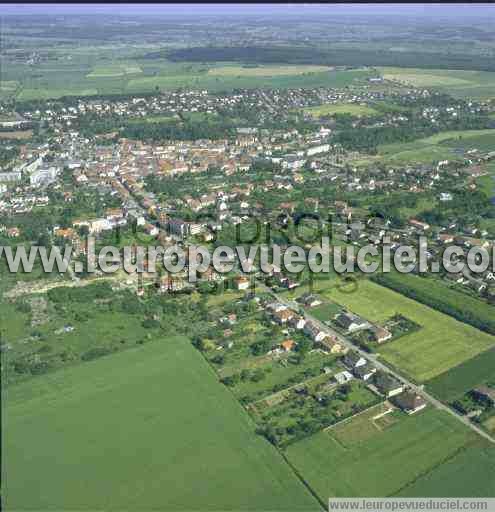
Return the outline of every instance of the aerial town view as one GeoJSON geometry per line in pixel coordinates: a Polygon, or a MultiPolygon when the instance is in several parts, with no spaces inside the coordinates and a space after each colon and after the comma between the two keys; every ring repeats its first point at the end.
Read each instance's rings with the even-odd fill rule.
{"type": "Polygon", "coordinates": [[[495,4],[185,4],[5,4],[0,11],[0,343],[2,404],[1,508],[6,511],[316,512],[330,510],[495,510],[495,4]]]}

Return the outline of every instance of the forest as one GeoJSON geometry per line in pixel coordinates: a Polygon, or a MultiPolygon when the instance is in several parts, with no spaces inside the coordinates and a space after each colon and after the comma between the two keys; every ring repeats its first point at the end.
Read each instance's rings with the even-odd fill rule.
{"type": "Polygon", "coordinates": [[[368,50],[363,48],[355,49],[329,49],[302,47],[270,47],[252,46],[244,47],[237,46],[233,47],[195,47],[175,50],[170,52],[163,50],[150,52],[145,55],[146,59],[155,60],[166,59],[177,62],[189,61],[196,62],[235,61],[239,62],[263,64],[272,63],[303,64],[315,64],[335,66],[395,66],[417,68],[495,71],[495,61],[490,58],[478,55],[448,54],[439,53],[406,51],[402,52],[368,50]]]}

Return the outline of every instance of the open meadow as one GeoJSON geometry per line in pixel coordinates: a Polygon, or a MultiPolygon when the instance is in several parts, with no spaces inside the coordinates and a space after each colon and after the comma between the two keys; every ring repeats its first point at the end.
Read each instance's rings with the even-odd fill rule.
{"type": "Polygon", "coordinates": [[[361,415],[350,421],[338,433],[331,428],[290,446],[287,450],[287,457],[323,501],[330,496],[338,497],[355,496],[389,496],[397,493],[420,476],[429,473],[454,455],[467,444],[474,441],[477,437],[470,430],[444,412],[429,409],[412,416],[402,415],[399,420],[382,430],[375,428],[371,431],[362,428],[362,423],[365,416],[361,415]],[[346,438],[348,444],[344,445],[340,442],[346,429],[355,433],[354,421],[361,425],[361,436],[352,436],[353,442],[348,441],[350,434],[346,438]]]}
{"type": "Polygon", "coordinates": [[[316,73],[320,72],[331,71],[333,68],[327,66],[309,65],[301,65],[297,66],[293,65],[255,66],[241,66],[234,65],[230,66],[220,66],[212,68],[208,71],[208,74],[218,76],[236,76],[240,77],[245,76],[263,77],[293,75],[298,75],[308,73],[316,73]]]}
{"type": "Polygon", "coordinates": [[[378,146],[378,153],[381,158],[390,163],[402,164],[423,163],[430,163],[442,160],[453,160],[460,159],[459,150],[466,151],[473,149],[483,150],[483,149],[495,147],[495,129],[486,129],[484,130],[446,131],[421,139],[416,140],[412,142],[387,144],[378,146]]]}
{"type": "Polygon", "coordinates": [[[369,106],[365,105],[350,103],[341,103],[339,104],[326,104],[318,106],[304,108],[303,110],[316,118],[336,114],[350,114],[356,116],[371,116],[378,113],[376,110],[369,106]]]}
{"type": "Polygon", "coordinates": [[[330,66],[273,64],[265,66],[241,66],[237,63],[177,63],[162,59],[146,59],[132,48],[110,47],[105,46],[61,50],[50,49],[48,60],[39,63],[35,71],[26,63],[5,63],[2,68],[2,75],[0,83],[0,99],[14,97],[20,101],[55,98],[66,96],[81,96],[123,94],[136,94],[181,88],[206,89],[213,91],[226,91],[238,88],[259,88],[340,87],[363,84],[372,73],[369,69],[337,70],[330,66]]]}
{"type": "Polygon", "coordinates": [[[463,98],[488,99],[495,97],[495,72],[460,70],[430,69],[423,69],[392,67],[378,68],[386,80],[391,80],[417,87],[421,87],[437,89],[447,93],[455,97],[463,98]]]}
{"type": "Polygon", "coordinates": [[[8,388],[2,400],[4,424],[3,433],[2,496],[6,510],[188,510],[318,510],[318,504],[272,446],[254,434],[254,425],[226,388],[219,384],[213,372],[185,337],[161,337],[141,347],[47,375],[8,388]]]}
{"type": "Polygon", "coordinates": [[[480,443],[469,447],[461,451],[449,460],[404,488],[398,495],[404,497],[442,497],[446,496],[453,497],[495,497],[495,459],[495,448],[480,443]]]}
{"type": "Polygon", "coordinates": [[[489,379],[493,378],[495,366],[495,347],[481,353],[474,357],[465,361],[458,365],[439,375],[427,382],[427,387],[434,395],[447,402],[451,402],[477,386],[481,385],[489,379]]]}

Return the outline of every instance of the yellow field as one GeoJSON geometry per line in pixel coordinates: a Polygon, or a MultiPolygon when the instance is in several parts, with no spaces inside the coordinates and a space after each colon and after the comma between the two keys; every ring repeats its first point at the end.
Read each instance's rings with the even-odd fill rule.
{"type": "Polygon", "coordinates": [[[314,117],[319,117],[327,115],[338,114],[349,114],[359,116],[369,116],[377,113],[376,110],[366,105],[362,105],[347,103],[343,103],[339,104],[327,104],[314,107],[308,107],[303,110],[309,113],[314,117]]]}
{"type": "Polygon", "coordinates": [[[398,81],[406,85],[421,87],[429,87],[444,91],[449,94],[455,97],[463,98],[486,99],[495,97],[495,72],[460,70],[424,69],[388,67],[380,67],[379,70],[385,79],[390,80],[398,81]]]}
{"type": "Polygon", "coordinates": [[[383,75],[384,79],[399,81],[412,86],[424,87],[450,85],[468,85],[472,82],[463,78],[454,77],[446,75],[436,74],[432,74],[420,69],[398,69],[391,71],[386,71],[383,75]]]}
{"type": "Polygon", "coordinates": [[[0,132],[0,139],[16,139],[18,140],[27,139],[31,138],[33,133],[32,130],[22,130],[17,131],[5,132],[0,132]]]}
{"type": "Polygon", "coordinates": [[[297,75],[308,73],[318,73],[332,70],[333,67],[313,65],[305,65],[293,66],[287,65],[285,66],[259,66],[253,67],[231,66],[225,66],[213,68],[208,71],[208,74],[219,76],[240,76],[244,77],[257,76],[274,76],[297,75]]]}

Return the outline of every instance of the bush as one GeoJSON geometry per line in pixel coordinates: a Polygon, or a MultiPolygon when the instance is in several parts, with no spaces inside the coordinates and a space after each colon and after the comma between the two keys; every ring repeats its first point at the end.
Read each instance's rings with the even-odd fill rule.
{"type": "Polygon", "coordinates": [[[142,326],[147,329],[156,328],[160,327],[160,323],[158,320],[150,319],[146,319],[142,322],[142,326]]]}
{"type": "Polygon", "coordinates": [[[87,351],[81,355],[81,360],[85,361],[89,361],[94,360],[109,354],[112,353],[110,349],[106,347],[96,347],[87,351]]]}

